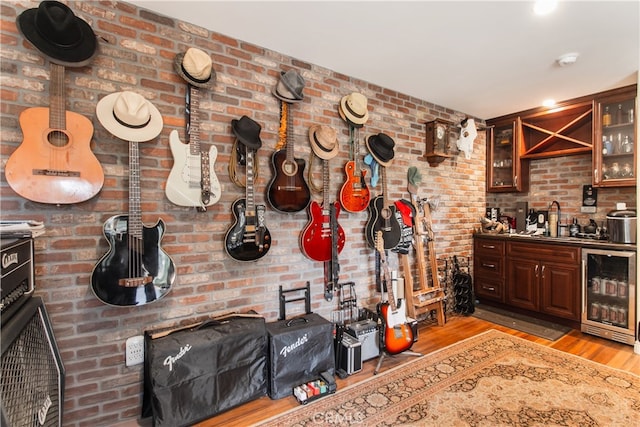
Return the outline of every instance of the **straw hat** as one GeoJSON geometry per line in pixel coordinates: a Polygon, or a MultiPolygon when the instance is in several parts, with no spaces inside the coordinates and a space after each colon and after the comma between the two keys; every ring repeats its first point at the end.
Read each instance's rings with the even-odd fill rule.
{"type": "Polygon", "coordinates": [[[338,154],[339,146],[337,140],[337,133],[333,128],[323,125],[311,125],[309,129],[309,138],[311,147],[316,155],[320,158],[326,160],[332,159],[338,154]]]}
{"type": "Polygon", "coordinates": [[[211,88],[215,83],[216,77],[215,72],[212,67],[212,61],[209,55],[200,49],[194,48],[190,48],[185,52],[176,54],[174,61],[174,68],[181,77],[191,85],[201,88],[211,88]]]}
{"type": "Polygon", "coordinates": [[[158,136],[162,130],[163,126],[163,122],[161,114],[155,106],[141,95],[130,91],[123,91],[110,94],[101,99],[96,106],[96,115],[103,127],[113,135],[123,140],[135,142],[142,142],[151,140],[158,136]]]}

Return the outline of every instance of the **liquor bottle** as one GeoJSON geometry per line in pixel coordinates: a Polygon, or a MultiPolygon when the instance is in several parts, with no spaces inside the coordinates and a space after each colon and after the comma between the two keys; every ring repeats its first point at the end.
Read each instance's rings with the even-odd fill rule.
{"type": "Polygon", "coordinates": [[[624,122],[622,106],[622,104],[619,104],[618,107],[616,114],[616,124],[623,124],[624,122]]]}
{"type": "Polygon", "coordinates": [[[611,125],[611,116],[608,105],[605,107],[605,111],[602,118],[602,125],[606,127],[611,125]]]}

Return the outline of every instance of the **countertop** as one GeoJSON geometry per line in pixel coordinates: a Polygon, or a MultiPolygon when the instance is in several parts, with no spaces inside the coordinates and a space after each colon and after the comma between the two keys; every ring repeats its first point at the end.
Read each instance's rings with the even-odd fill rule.
{"type": "Polygon", "coordinates": [[[548,237],[541,235],[531,235],[514,233],[514,234],[503,233],[499,234],[489,233],[475,233],[474,237],[500,240],[507,241],[512,241],[536,243],[557,245],[570,246],[577,246],[583,248],[588,248],[632,251],[637,252],[637,244],[632,244],[613,243],[603,240],[599,240],[571,237],[548,237]]]}

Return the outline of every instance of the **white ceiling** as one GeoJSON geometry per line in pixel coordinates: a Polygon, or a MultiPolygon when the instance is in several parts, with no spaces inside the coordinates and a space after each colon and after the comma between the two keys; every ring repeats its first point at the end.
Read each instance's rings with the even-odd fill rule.
{"type": "Polygon", "coordinates": [[[552,98],[559,101],[635,83],[638,77],[640,44],[640,1],[560,1],[555,12],[547,16],[534,16],[532,1],[190,1],[136,0],[129,3],[241,40],[387,88],[484,119],[536,107],[545,99],[552,98]],[[575,64],[561,68],[556,62],[557,57],[568,52],[578,52],[580,56],[575,64]]]}

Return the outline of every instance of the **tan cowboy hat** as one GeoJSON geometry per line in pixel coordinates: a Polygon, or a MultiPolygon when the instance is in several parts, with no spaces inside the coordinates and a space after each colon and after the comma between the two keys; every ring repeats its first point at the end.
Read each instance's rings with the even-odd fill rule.
{"type": "Polygon", "coordinates": [[[205,52],[196,48],[189,48],[186,52],[177,54],[174,59],[174,68],[181,77],[191,85],[201,88],[211,88],[215,83],[216,79],[215,70],[213,70],[211,57],[205,52]]]}
{"type": "Polygon", "coordinates": [[[96,106],[96,115],[103,127],[113,135],[123,140],[135,142],[141,142],[148,141],[157,137],[163,129],[163,120],[161,114],[155,106],[141,95],[130,91],[123,91],[110,94],[101,99],[96,106]]]}
{"type": "Polygon", "coordinates": [[[342,119],[356,125],[363,125],[368,119],[367,99],[364,95],[354,92],[341,98],[339,109],[342,119]]]}
{"type": "Polygon", "coordinates": [[[316,155],[320,158],[326,160],[332,159],[338,154],[339,146],[337,140],[337,133],[333,128],[323,125],[311,125],[309,129],[309,138],[311,147],[316,155]]]}

